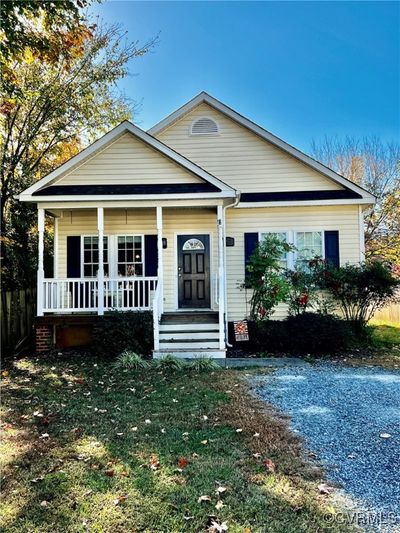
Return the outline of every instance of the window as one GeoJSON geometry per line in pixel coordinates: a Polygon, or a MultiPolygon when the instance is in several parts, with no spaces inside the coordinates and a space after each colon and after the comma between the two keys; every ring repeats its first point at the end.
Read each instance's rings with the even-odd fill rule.
{"type": "Polygon", "coordinates": [[[117,262],[118,275],[126,277],[135,276],[143,276],[143,236],[132,236],[118,236],[117,243],[118,264],[117,262]]]}
{"type": "MultiPolygon", "coordinates": [[[[287,241],[288,243],[288,237],[286,232],[269,232],[265,233],[261,233],[260,236],[260,240],[262,240],[268,235],[276,236],[277,237],[282,241],[286,243],[287,241]]],[[[288,267],[288,256],[289,256],[288,252],[283,252],[279,262],[281,267],[285,269],[286,268],[288,267]]]]}
{"type": "MultiPolygon", "coordinates": [[[[99,261],[99,257],[98,236],[83,236],[83,277],[97,277],[99,261]]],[[[104,272],[107,276],[109,272],[108,255],[108,237],[105,236],[103,239],[103,252],[104,272]]]]}
{"type": "Polygon", "coordinates": [[[199,239],[193,238],[192,239],[188,239],[184,244],[182,248],[182,250],[186,251],[189,250],[204,250],[204,245],[199,239]]]}
{"type": "Polygon", "coordinates": [[[324,256],[323,243],[323,232],[319,231],[313,232],[297,232],[295,246],[296,244],[297,254],[296,261],[297,265],[302,266],[307,269],[308,267],[308,262],[313,258],[317,256],[322,257],[324,256]]]}
{"type": "Polygon", "coordinates": [[[190,133],[193,135],[207,135],[218,134],[219,130],[218,125],[214,120],[206,117],[202,117],[194,121],[192,124],[190,133]]]}

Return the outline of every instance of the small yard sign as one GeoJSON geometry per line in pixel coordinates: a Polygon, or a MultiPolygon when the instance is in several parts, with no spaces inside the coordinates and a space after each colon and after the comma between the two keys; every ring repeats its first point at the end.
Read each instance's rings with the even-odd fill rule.
{"type": "Polygon", "coordinates": [[[234,321],[234,328],[235,340],[238,341],[247,341],[249,340],[248,327],[247,320],[243,320],[241,321],[234,321]]]}

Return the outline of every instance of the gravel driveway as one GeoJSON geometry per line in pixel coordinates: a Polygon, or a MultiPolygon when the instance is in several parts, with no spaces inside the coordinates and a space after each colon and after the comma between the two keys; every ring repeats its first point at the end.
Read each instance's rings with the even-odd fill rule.
{"type": "MultiPolygon", "coordinates": [[[[255,377],[253,383],[259,396],[291,416],[291,427],[305,438],[307,448],[315,452],[326,469],[328,480],[339,485],[357,502],[359,509],[389,516],[392,521],[395,514],[400,521],[400,372],[374,367],[355,368],[333,363],[323,363],[311,366],[279,368],[270,375],[255,377]]],[[[392,524],[393,529],[383,529],[393,531],[398,529],[392,524]]]]}

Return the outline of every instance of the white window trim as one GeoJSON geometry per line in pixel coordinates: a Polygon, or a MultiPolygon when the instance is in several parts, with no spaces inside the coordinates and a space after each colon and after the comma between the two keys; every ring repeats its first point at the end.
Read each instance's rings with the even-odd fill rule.
{"type": "MultiPolygon", "coordinates": [[[[84,272],[84,239],[88,237],[93,238],[93,237],[98,238],[98,234],[85,234],[81,236],[80,249],[80,255],[81,259],[80,263],[80,268],[81,278],[88,279],[97,279],[97,277],[85,277],[84,272]]],[[[107,263],[109,268],[109,273],[104,277],[111,277],[110,275],[112,271],[112,266],[110,261],[111,257],[110,244],[111,240],[109,235],[104,234],[103,238],[107,238],[108,261],[107,263]]]]}
{"type": "Polygon", "coordinates": [[[127,276],[134,278],[140,278],[145,277],[145,241],[144,234],[137,234],[126,233],[122,234],[116,234],[114,239],[113,254],[113,265],[115,269],[115,276],[113,277],[119,278],[118,271],[118,237],[140,237],[142,244],[142,260],[141,262],[143,266],[142,271],[142,276],[127,276]]]}
{"type": "MultiPolygon", "coordinates": [[[[317,228],[296,228],[295,230],[279,229],[273,229],[269,228],[271,229],[260,231],[258,234],[259,243],[266,234],[273,234],[286,233],[286,242],[296,247],[297,245],[297,233],[307,232],[308,233],[314,233],[319,232],[322,236],[322,258],[325,259],[325,231],[330,231],[325,229],[317,228]]],[[[287,252],[287,268],[292,271],[296,266],[298,255],[297,250],[287,252]]]]}
{"type": "Polygon", "coordinates": [[[213,118],[214,117],[206,116],[200,116],[202,117],[198,117],[193,120],[190,126],[189,133],[190,136],[216,136],[220,135],[220,129],[218,121],[213,118]],[[217,128],[217,132],[215,132],[193,133],[193,128],[194,124],[200,120],[201,120],[205,119],[210,120],[216,124],[217,128]]]}
{"type": "MultiPolygon", "coordinates": [[[[142,252],[143,276],[130,276],[133,278],[140,278],[145,277],[145,270],[146,266],[145,263],[146,259],[145,254],[145,234],[137,234],[125,233],[123,234],[103,234],[107,238],[108,246],[108,261],[109,273],[104,277],[113,279],[121,277],[118,274],[118,237],[140,237],[142,241],[142,252]]],[[[98,234],[83,234],[81,238],[80,248],[81,252],[81,261],[80,268],[81,278],[90,279],[95,279],[97,278],[85,278],[84,273],[84,237],[98,237],[98,234]]]]}

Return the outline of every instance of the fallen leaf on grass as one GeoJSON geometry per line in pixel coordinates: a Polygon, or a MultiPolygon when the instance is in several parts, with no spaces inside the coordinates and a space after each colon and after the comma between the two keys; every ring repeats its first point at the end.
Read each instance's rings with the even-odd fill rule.
{"type": "Polygon", "coordinates": [[[188,464],[188,460],[184,457],[179,457],[178,462],[178,468],[183,470],[188,464]]]}
{"type": "Polygon", "coordinates": [[[209,529],[209,533],[222,533],[226,531],[228,531],[228,527],[226,523],[224,522],[220,523],[220,524],[214,520],[213,520],[209,529]]]}
{"type": "Polygon", "coordinates": [[[208,440],[205,440],[201,441],[201,444],[206,445],[208,444],[208,440]]]}
{"type": "Polygon", "coordinates": [[[40,506],[46,508],[44,507],[48,507],[49,503],[48,501],[44,500],[40,503],[40,506]]]}
{"type": "Polygon", "coordinates": [[[127,497],[123,495],[121,495],[116,498],[116,499],[113,500],[113,504],[117,506],[124,502],[127,498],[127,497]]]}
{"type": "Polygon", "coordinates": [[[203,495],[198,498],[198,502],[200,503],[204,501],[211,501],[211,497],[207,495],[203,495]]]}
{"type": "Polygon", "coordinates": [[[224,506],[224,504],[222,500],[218,500],[216,505],[215,506],[216,509],[219,510],[223,508],[224,506]]]}
{"type": "Polygon", "coordinates": [[[226,492],[227,488],[222,486],[218,486],[216,489],[216,493],[221,494],[225,492],[226,492]]]}
{"type": "Polygon", "coordinates": [[[150,460],[150,467],[151,469],[156,470],[160,467],[159,459],[157,454],[152,454],[150,460]]]}
{"type": "Polygon", "coordinates": [[[105,470],[105,475],[109,477],[114,477],[114,470],[107,470],[106,472],[105,470]]]}
{"type": "Polygon", "coordinates": [[[272,473],[275,472],[275,464],[269,459],[265,459],[263,462],[264,466],[266,467],[268,471],[272,473]]]}
{"type": "Polygon", "coordinates": [[[3,370],[1,374],[3,378],[5,378],[9,376],[9,371],[7,370],[3,370]]]}
{"type": "Polygon", "coordinates": [[[318,486],[318,489],[321,495],[322,494],[328,495],[331,494],[334,490],[334,488],[324,483],[323,483],[318,486]]]}

